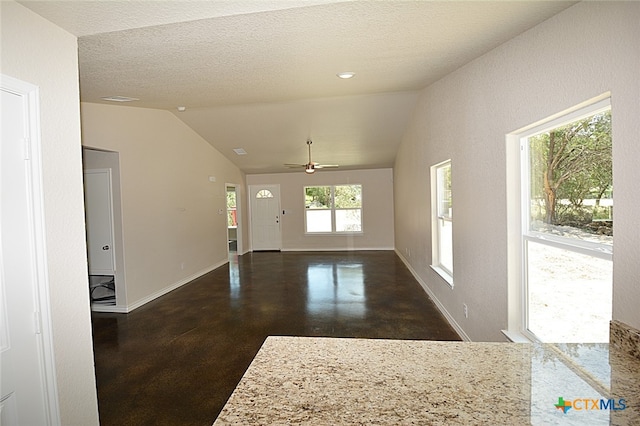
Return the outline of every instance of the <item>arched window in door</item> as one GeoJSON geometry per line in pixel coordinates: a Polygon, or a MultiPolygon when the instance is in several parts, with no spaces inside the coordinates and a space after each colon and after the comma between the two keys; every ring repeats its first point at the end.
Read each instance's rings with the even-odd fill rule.
{"type": "Polygon", "coordinates": [[[264,189],[259,191],[258,191],[256,195],[256,198],[272,198],[274,197],[271,191],[264,189]]]}

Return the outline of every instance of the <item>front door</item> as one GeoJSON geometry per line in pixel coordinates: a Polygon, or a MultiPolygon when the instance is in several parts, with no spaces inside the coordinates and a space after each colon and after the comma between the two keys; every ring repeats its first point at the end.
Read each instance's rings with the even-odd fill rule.
{"type": "Polygon", "coordinates": [[[250,190],[252,245],[253,251],[270,250],[281,250],[280,204],[280,189],[279,185],[250,185],[250,190]]]}

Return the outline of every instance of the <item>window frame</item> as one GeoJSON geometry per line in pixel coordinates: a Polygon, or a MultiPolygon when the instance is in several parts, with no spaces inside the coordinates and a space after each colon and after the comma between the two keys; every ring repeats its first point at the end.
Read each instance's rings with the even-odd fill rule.
{"type": "Polygon", "coordinates": [[[364,214],[363,185],[358,183],[349,183],[347,184],[315,185],[307,185],[303,186],[304,226],[304,235],[312,236],[317,235],[356,235],[364,233],[364,214]],[[360,186],[360,207],[338,208],[335,205],[335,188],[343,186],[360,186]],[[311,210],[329,210],[331,217],[331,231],[327,231],[309,232],[307,224],[307,211],[311,210]],[[336,231],[336,211],[341,211],[344,210],[360,210],[360,231],[336,231]],[[306,205],[306,192],[307,188],[321,188],[326,187],[330,188],[330,204],[328,208],[324,209],[308,209],[306,205]]]}
{"type": "MultiPolygon", "coordinates": [[[[440,210],[441,202],[441,183],[439,177],[439,171],[446,168],[450,170],[450,175],[452,172],[452,159],[448,159],[430,167],[431,191],[431,240],[432,238],[431,262],[430,267],[439,275],[440,275],[452,289],[454,285],[453,269],[453,218],[452,209],[450,215],[443,215],[440,210]],[[451,223],[451,239],[448,243],[451,248],[451,266],[450,268],[442,263],[443,236],[440,221],[451,223]]],[[[452,199],[452,189],[448,189],[451,193],[449,197],[452,199]]]]}
{"type": "Polygon", "coordinates": [[[602,259],[613,261],[613,246],[531,230],[531,183],[530,179],[531,173],[528,139],[532,137],[611,109],[610,94],[606,93],[598,97],[572,108],[507,135],[507,160],[513,164],[507,164],[508,222],[508,328],[502,332],[512,342],[539,342],[539,338],[529,330],[528,269],[529,264],[527,254],[528,245],[532,242],[602,259]]]}

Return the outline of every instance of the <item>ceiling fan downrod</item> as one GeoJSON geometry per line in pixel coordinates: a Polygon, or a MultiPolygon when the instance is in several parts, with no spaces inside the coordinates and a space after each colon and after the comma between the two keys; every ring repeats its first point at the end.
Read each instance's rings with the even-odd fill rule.
{"type": "Polygon", "coordinates": [[[311,160],[311,146],[312,142],[311,139],[307,139],[308,151],[308,162],[306,166],[305,167],[305,172],[309,174],[311,174],[315,172],[315,167],[311,160]]]}

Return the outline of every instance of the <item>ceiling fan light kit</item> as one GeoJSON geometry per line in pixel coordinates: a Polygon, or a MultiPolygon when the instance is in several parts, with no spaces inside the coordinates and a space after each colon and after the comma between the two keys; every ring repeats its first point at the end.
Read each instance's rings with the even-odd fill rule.
{"type": "Polygon", "coordinates": [[[336,75],[340,78],[343,79],[349,79],[355,76],[355,73],[353,72],[340,72],[336,75]]]}

